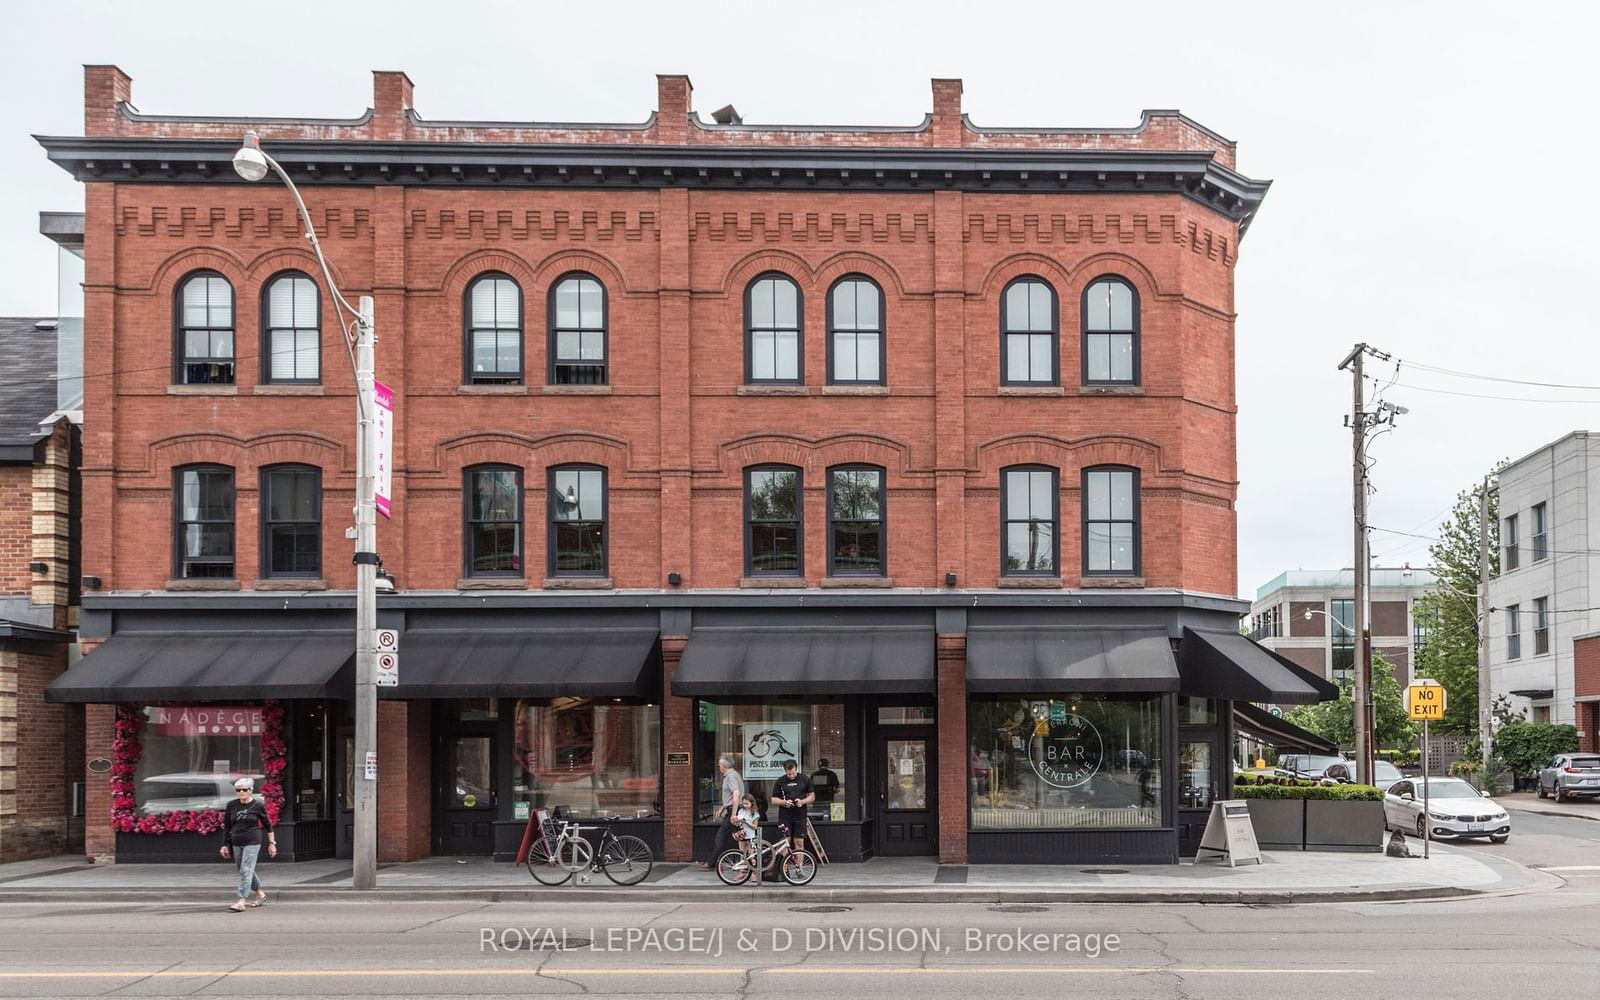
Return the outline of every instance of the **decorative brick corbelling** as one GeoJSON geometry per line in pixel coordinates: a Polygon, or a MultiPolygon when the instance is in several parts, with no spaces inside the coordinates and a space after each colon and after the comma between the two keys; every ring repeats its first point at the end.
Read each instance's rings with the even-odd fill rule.
{"type": "MultiPolygon", "coordinates": [[[[442,441],[437,445],[434,469],[407,469],[408,477],[414,479],[433,477],[458,478],[464,468],[478,464],[499,463],[522,466],[525,488],[530,490],[534,485],[529,477],[538,475],[541,483],[544,470],[552,466],[571,463],[591,464],[606,467],[611,475],[650,476],[656,470],[636,467],[633,463],[630,444],[625,440],[595,432],[570,430],[539,436],[533,436],[505,430],[475,432],[442,441]]],[[[618,488],[618,484],[609,483],[610,488],[618,488]]]]}
{"type": "MultiPolygon", "coordinates": [[[[716,474],[724,478],[739,475],[747,466],[772,463],[800,466],[810,486],[810,477],[824,474],[829,467],[855,463],[883,466],[892,477],[925,477],[931,475],[931,467],[912,464],[912,446],[894,439],[862,432],[848,432],[816,438],[807,438],[799,435],[768,432],[745,436],[721,443],[718,447],[719,467],[716,474]]],[[[699,477],[711,474],[711,470],[697,469],[694,474],[699,477]]]]}
{"type": "MultiPolygon", "coordinates": [[[[997,484],[999,469],[1018,464],[1043,464],[1061,469],[1064,484],[1069,474],[1081,468],[1098,465],[1123,465],[1137,468],[1147,477],[1177,473],[1183,470],[1166,467],[1162,460],[1162,448],[1153,441],[1118,435],[1097,435],[1074,439],[1066,439],[1034,432],[1020,432],[1001,436],[979,444],[971,460],[972,468],[968,476],[985,485],[997,484]]],[[[1146,488],[1151,484],[1141,481],[1141,487],[1146,488]]]]}

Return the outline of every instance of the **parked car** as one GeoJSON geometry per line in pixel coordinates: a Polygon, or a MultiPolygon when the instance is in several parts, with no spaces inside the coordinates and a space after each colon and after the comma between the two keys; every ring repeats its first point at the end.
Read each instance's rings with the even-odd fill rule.
{"type": "Polygon", "coordinates": [[[265,777],[258,774],[236,773],[188,772],[163,774],[146,777],[142,781],[141,811],[145,813],[157,813],[186,810],[223,810],[234,798],[234,783],[241,777],[251,777],[259,794],[265,777]]]}
{"type": "Polygon", "coordinates": [[[1276,772],[1281,776],[1321,779],[1325,777],[1327,768],[1338,763],[1351,763],[1348,759],[1341,756],[1310,754],[1285,754],[1280,757],[1276,772]]]}
{"type": "Polygon", "coordinates": [[[1585,753],[1558,754],[1549,764],[1539,771],[1537,793],[1541,799],[1552,794],[1557,802],[1565,802],[1569,798],[1600,796],[1600,755],[1585,753]]]}
{"type": "MultiPolygon", "coordinates": [[[[1373,780],[1369,784],[1383,790],[1387,789],[1405,777],[1396,766],[1387,761],[1375,760],[1373,780]]],[[[1327,767],[1324,776],[1341,783],[1355,783],[1357,768],[1353,761],[1341,761],[1327,767]]]]}
{"type": "Polygon", "coordinates": [[[1432,837],[1442,839],[1486,837],[1496,843],[1506,843],[1511,829],[1507,812],[1469,783],[1459,778],[1427,778],[1427,818],[1424,818],[1424,778],[1408,778],[1395,783],[1384,796],[1385,827],[1422,837],[1425,823],[1432,837]]]}

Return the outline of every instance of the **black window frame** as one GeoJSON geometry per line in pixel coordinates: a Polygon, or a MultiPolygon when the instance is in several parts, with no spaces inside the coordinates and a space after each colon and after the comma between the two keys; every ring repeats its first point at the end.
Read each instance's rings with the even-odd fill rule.
{"type": "Polygon", "coordinates": [[[1550,621],[1549,600],[1548,596],[1542,596],[1534,599],[1533,606],[1533,616],[1534,656],[1546,655],[1550,652],[1549,631],[1550,621]]]}
{"type": "Polygon", "coordinates": [[[502,463],[480,463],[463,468],[462,493],[462,577],[473,579],[522,579],[526,577],[526,492],[523,468],[514,464],[502,463]],[[479,570],[475,568],[474,526],[478,524],[496,524],[509,523],[502,520],[477,519],[474,515],[474,477],[481,472],[513,472],[516,489],[516,510],[517,541],[515,558],[516,568],[509,570],[479,570]]]}
{"type": "Polygon", "coordinates": [[[1520,604],[1510,604],[1505,608],[1507,627],[1506,637],[1507,647],[1507,660],[1521,659],[1521,641],[1520,604]]]}
{"type": "Polygon", "coordinates": [[[1354,625],[1355,603],[1353,598],[1329,598],[1325,612],[1329,621],[1329,679],[1337,683],[1344,681],[1353,681],[1355,668],[1355,638],[1354,625]]]}
{"type": "MultiPolygon", "coordinates": [[[[514,277],[502,271],[489,270],[475,275],[465,286],[462,305],[462,359],[463,385],[523,385],[526,381],[526,291],[514,277]],[[517,289],[518,303],[516,311],[517,369],[514,377],[497,372],[491,375],[478,375],[473,372],[473,335],[476,329],[472,309],[472,293],[479,283],[492,279],[509,281],[517,289]]],[[[492,328],[497,331],[507,329],[497,326],[492,328]]]]}
{"type": "MultiPolygon", "coordinates": [[[[574,270],[564,273],[551,284],[547,297],[547,323],[548,339],[546,380],[548,385],[609,385],[611,351],[609,344],[609,290],[604,281],[590,271],[574,270]],[[557,326],[557,292],[566,281],[590,279],[599,286],[601,298],[601,327],[602,356],[598,366],[579,359],[563,363],[558,353],[559,334],[567,329],[557,326]],[[563,366],[570,368],[597,367],[601,370],[599,381],[561,381],[556,377],[563,366]]],[[[581,334],[595,332],[581,327],[581,310],[580,306],[580,326],[570,330],[580,334],[580,353],[581,349],[581,334]]]]}
{"type": "MultiPolygon", "coordinates": [[[[805,385],[805,350],[804,291],[800,283],[794,276],[780,270],[769,270],[756,275],[745,286],[743,297],[744,321],[744,385],[805,385]],[[754,377],[754,360],[753,349],[756,330],[752,307],[753,290],[761,281],[782,278],[794,287],[796,295],[796,377],[792,379],[754,377]]],[[[775,326],[761,328],[775,331],[788,329],[775,326]]]]}
{"type": "Polygon", "coordinates": [[[887,386],[887,359],[886,355],[887,335],[886,298],[883,289],[877,281],[862,273],[850,273],[840,277],[829,286],[825,299],[825,309],[827,384],[845,386],[855,385],[868,386],[887,386]],[[843,284],[856,282],[866,283],[878,294],[878,324],[875,331],[869,329],[835,330],[834,296],[837,291],[843,284]],[[838,377],[836,369],[835,333],[851,333],[858,334],[875,332],[878,338],[878,377],[874,379],[855,378],[847,379],[838,377]]]}
{"type": "Polygon", "coordinates": [[[172,520],[172,578],[176,580],[231,581],[239,579],[237,510],[238,504],[238,486],[237,471],[234,467],[218,463],[195,463],[175,467],[173,471],[172,520]],[[227,521],[200,519],[188,520],[183,517],[183,478],[188,473],[225,473],[230,481],[229,514],[227,521]],[[185,558],[184,549],[185,527],[190,524],[218,524],[227,523],[230,528],[230,554],[225,563],[231,567],[231,572],[222,576],[190,576],[185,574],[185,566],[190,563],[222,565],[225,561],[214,557],[185,558]]]}
{"type": "Polygon", "coordinates": [[[605,578],[609,576],[610,533],[609,528],[609,471],[605,466],[591,463],[565,463],[548,468],[546,485],[547,563],[548,575],[553,578],[605,578]],[[559,472],[599,471],[601,477],[600,556],[600,568],[596,570],[563,570],[558,566],[557,523],[591,524],[596,522],[588,521],[558,522],[556,516],[556,477],[559,472]]]}
{"type": "Polygon", "coordinates": [[[744,575],[748,577],[803,578],[805,574],[804,509],[804,475],[802,467],[781,463],[765,463],[746,467],[743,471],[744,575]],[[768,519],[757,522],[752,511],[753,476],[766,472],[789,472],[795,475],[795,517],[793,521],[796,541],[796,567],[791,570],[758,569],[754,563],[754,529],[756,524],[786,524],[791,522],[768,519]]]}
{"type": "Polygon", "coordinates": [[[1000,527],[1000,574],[1005,577],[1018,577],[1058,579],[1060,574],[1060,473],[1056,467],[1033,463],[1027,463],[1003,467],[1000,471],[999,523],[1000,527]],[[1052,534],[1052,570],[1013,569],[1009,567],[1009,526],[1015,523],[1031,524],[1044,520],[1033,516],[1023,521],[1009,517],[1010,473],[1039,473],[1049,473],[1051,482],[1051,511],[1049,521],[1052,534]]]}
{"type": "Polygon", "coordinates": [[[1137,467],[1115,464],[1102,464],[1083,468],[1080,479],[1080,540],[1082,572],[1085,577],[1108,578],[1124,578],[1139,577],[1142,573],[1142,517],[1141,472],[1137,467]],[[1088,483],[1090,474],[1099,472],[1131,472],[1132,506],[1132,517],[1128,519],[1090,520],[1088,508],[1089,498],[1088,483]],[[1133,526],[1132,537],[1133,563],[1131,570],[1091,570],[1090,564],[1089,527],[1091,523],[1119,524],[1130,522],[1133,526]]]}
{"type": "MultiPolygon", "coordinates": [[[[827,576],[834,577],[888,578],[887,485],[887,473],[885,467],[867,463],[846,463],[830,467],[826,471],[825,483],[826,493],[827,576]],[[869,471],[877,474],[879,484],[878,507],[878,525],[880,564],[876,571],[856,569],[840,569],[837,564],[835,528],[835,476],[841,472],[856,472],[869,471]]],[[[869,523],[852,518],[848,523],[869,523]]]]}
{"type": "Polygon", "coordinates": [[[259,498],[260,541],[259,546],[260,577],[264,579],[320,579],[322,575],[323,514],[324,502],[322,471],[319,467],[302,463],[278,463],[260,468],[259,498]],[[314,522],[296,520],[280,521],[273,519],[271,513],[271,477],[278,473],[309,474],[314,477],[317,516],[314,522]],[[272,564],[273,549],[271,543],[273,526],[280,524],[304,525],[312,522],[316,529],[316,541],[317,565],[314,571],[276,571],[272,564]]]}
{"type": "Polygon", "coordinates": [[[173,385],[238,385],[238,293],[232,282],[218,270],[210,268],[201,268],[186,273],[174,286],[173,305],[173,385]],[[191,330],[204,330],[210,333],[225,329],[209,325],[209,301],[208,306],[208,325],[201,327],[188,327],[184,321],[184,292],[191,281],[201,277],[219,279],[228,287],[230,295],[229,326],[227,330],[232,340],[233,352],[226,362],[208,360],[193,362],[198,365],[213,364],[228,364],[231,370],[228,380],[204,381],[190,381],[188,377],[187,332],[191,330]]]}
{"type": "Polygon", "coordinates": [[[1518,569],[1520,562],[1520,547],[1518,515],[1512,514],[1504,518],[1503,570],[1510,571],[1518,569]]]}
{"type": "Polygon", "coordinates": [[[1001,290],[998,310],[1000,341],[999,368],[999,384],[1003,386],[1032,387],[1057,387],[1061,385],[1060,372],[1061,349],[1060,342],[1060,302],[1059,295],[1053,284],[1041,275],[1027,274],[1011,278],[1001,290]],[[1015,286],[1024,282],[1040,283],[1049,293],[1051,325],[1049,331],[1011,331],[1009,327],[1008,304],[1009,292],[1015,286]],[[1051,377],[1047,380],[1014,380],[1009,377],[1009,336],[1037,336],[1045,333],[1049,335],[1051,346],[1051,377]]]}
{"type": "Polygon", "coordinates": [[[1080,373],[1083,386],[1138,386],[1142,384],[1142,347],[1141,324],[1142,304],[1137,287],[1122,275],[1107,273],[1096,277],[1087,284],[1080,296],[1080,373]],[[1089,330],[1089,295],[1096,286],[1107,282],[1119,284],[1127,288],[1132,298],[1132,329],[1096,331],[1089,330]],[[1132,335],[1132,373],[1130,379],[1094,379],[1089,376],[1089,337],[1094,336],[1118,336],[1132,335]]]}
{"type": "Polygon", "coordinates": [[[321,374],[323,370],[322,327],[323,314],[321,285],[308,273],[298,269],[287,269],[275,273],[262,284],[259,299],[260,325],[260,380],[261,384],[286,385],[322,385],[321,374]],[[280,379],[272,377],[272,366],[275,353],[272,347],[272,334],[274,330],[283,329],[293,332],[304,328],[291,326],[285,327],[274,327],[271,322],[271,290],[279,280],[297,278],[309,281],[315,292],[316,311],[315,324],[317,351],[317,377],[312,379],[280,379]]]}
{"type": "Polygon", "coordinates": [[[1539,562],[1547,558],[1549,554],[1548,545],[1548,522],[1547,505],[1545,501],[1532,505],[1532,532],[1530,536],[1532,551],[1531,562],[1539,562]]]}

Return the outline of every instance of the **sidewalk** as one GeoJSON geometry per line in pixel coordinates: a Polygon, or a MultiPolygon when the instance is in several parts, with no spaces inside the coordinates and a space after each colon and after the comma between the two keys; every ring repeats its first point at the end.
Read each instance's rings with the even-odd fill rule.
{"type": "MultiPolygon", "coordinates": [[[[1532,889],[1556,884],[1545,876],[1500,858],[1434,845],[1432,859],[1392,859],[1381,854],[1266,852],[1264,864],[1232,868],[1212,862],[1159,866],[941,865],[923,858],[881,858],[862,863],[824,866],[810,886],[727,887],[693,865],[659,862],[645,884],[620,888],[598,874],[586,884],[540,887],[522,867],[480,859],[437,858],[380,867],[377,891],[351,891],[348,862],[332,860],[261,866],[261,880],[276,898],[295,901],[444,900],[539,902],[696,902],[741,900],[861,902],[1202,902],[1229,903],[1347,901],[1435,898],[1532,889]]],[[[227,864],[88,865],[66,857],[0,865],[0,903],[81,901],[186,901],[212,903],[232,892],[231,869],[227,864]]]]}
{"type": "Polygon", "coordinates": [[[1509,810],[1548,815],[1600,821],[1600,798],[1575,798],[1559,804],[1552,799],[1541,799],[1533,792],[1518,792],[1494,796],[1494,800],[1509,810]]]}

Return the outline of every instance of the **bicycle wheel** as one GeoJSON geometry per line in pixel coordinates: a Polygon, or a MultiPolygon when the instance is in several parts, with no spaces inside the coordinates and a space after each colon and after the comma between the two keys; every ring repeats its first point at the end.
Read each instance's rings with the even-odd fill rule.
{"type": "Polygon", "coordinates": [[[551,854],[546,840],[542,837],[534,840],[529,850],[526,860],[527,868],[534,879],[544,885],[554,886],[563,884],[572,877],[572,872],[563,868],[551,854]]]}
{"type": "Polygon", "coordinates": [[[716,871],[719,878],[724,884],[732,886],[741,885],[750,879],[753,871],[751,864],[737,849],[724,852],[717,860],[716,871]]]}
{"type": "Polygon", "coordinates": [[[805,885],[810,883],[815,876],[817,869],[816,861],[809,852],[799,851],[792,853],[785,858],[783,864],[783,878],[791,885],[805,885]]]}
{"type": "Polygon", "coordinates": [[[601,853],[600,865],[611,880],[618,885],[635,885],[647,878],[653,868],[653,855],[648,845],[639,838],[629,835],[613,836],[607,843],[601,853]]]}

